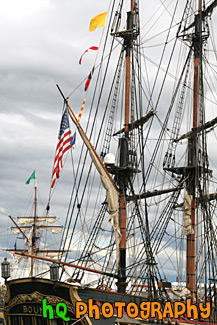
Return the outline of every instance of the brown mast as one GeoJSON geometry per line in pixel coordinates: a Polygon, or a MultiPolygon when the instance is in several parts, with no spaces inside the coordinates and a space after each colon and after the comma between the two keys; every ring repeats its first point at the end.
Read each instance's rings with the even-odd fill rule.
{"type": "Polygon", "coordinates": [[[196,209],[195,200],[197,176],[197,138],[198,116],[199,90],[199,74],[201,51],[201,0],[199,0],[198,7],[198,13],[195,17],[195,34],[193,39],[194,53],[194,77],[193,100],[193,135],[190,141],[190,151],[189,164],[192,168],[192,172],[189,173],[189,178],[190,182],[189,191],[192,196],[191,213],[192,228],[194,233],[187,236],[187,254],[186,277],[186,283],[187,287],[191,292],[192,298],[196,297],[196,286],[195,263],[195,207],[196,209]]]}
{"type": "MultiPolygon", "coordinates": [[[[89,268],[78,265],[73,264],[61,261],[62,260],[50,259],[52,258],[43,257],[35,255],[33,255],[26,253],[22,251],[17,251],[16,254],[22,256],[31,257],[32,259],[36,259],[49,262],[53,262],[70,267],[77,268],[75,269],[80,269],[82,270],[91,272],[97,274],[104,275],[117,278],[116,277],[118,276],[116,274],[105,272],[102,271],[89,268]]],[[[57,252],[59,252],[58,250],[57,252]]]]}
{"type": "MultiPolygon", "coordinates": [[[[131,68],[131,63],[130,65],[131,56],[132,42],[133,20],[134,0],[131,0],[131,10],[127,14],[127,30],[124,39],[125,50],[126,54],[125,89],[125,110],[124,133],[124,137],[121,142],[120,166],[127,167],[129,163],[128,144],[129,136],[129,132],[130,100],[130,90],[131,68]],[[129,34],[127,33],[129,30],[129,34]]],[[[120,224],[121,236],[120,251],[119,270],[118,268],[119,279],[117,284],[118,288],[118,292],[125,293],[127,284],[126,281],[126,220],[127,216],[126,207],[126,184],[127,175],[123,174],[120,178],[120,182],[119,186],[120,190],[120,224]]]]}

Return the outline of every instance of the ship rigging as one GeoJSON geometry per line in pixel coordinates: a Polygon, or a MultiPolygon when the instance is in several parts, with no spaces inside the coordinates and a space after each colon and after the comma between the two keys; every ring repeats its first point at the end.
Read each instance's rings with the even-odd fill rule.
{"type": "MultiPolygon", "coordinates": [[[[208,2],[200,0],[196,3],[190,0],[186,1],[180,23],[175,22],[179,9],[179,1],[174,1],[173,10],[170,14],[169,28],[156,71],[155,77],[145,81],[143,72],[147,69],[147,61],[142,48],[144,41],[140,33],[141,29],[140,22],[141,17],[139,1],[131,0],[125,27],[121,28],[125,1],[113,1],[101,60],[98,66],[94,65],[88,78],[95,77],[96,85],[92,93],[92,99],[89,105],[89,116],[86,124],[76,118],[71,96],[65,97],[62,90],[58,87],[64,102],[63,115],[70,117],[81,142],[79,156],[77,147],[72,152],[72,162],[74,169],[74,177],[70,200],[58,254],[58,265],[73,266],[66,272],[70,275],[68,282],[77,284],[76,290],[64,282],[65,271],[63,267],[57,280],[61,290],[61,299],[70,292],[70,307],[73,311],[75,301],[81,299],[86,302],[90,297],[100,306],[106,301],[113,303],[118,296],[125,301],[161,301],[164,307],[166,301],[175,300],[174,296],[185,299],[191,297],[195,303],[211,301],[212,314],[208,321],[216,324],[216,276],[217,272],[216,257],[217,252],[216,229],[216,192],[213,188],[212,176],[214,172],[209,160],[208,147],[209,134],[214,130],[217,121],[215,116],[207,118],[207,106],[211,103],[205,93],[208,83],[205,74],[209,67],[205,55],[210,42],[209,18],[217,5],[217,1],[208,2]],[[172,87],[167,85],[177,48],[181,48],[176,76],[172,87]],[[117,63],[113,79],[109,78],[109,66],[113,58],[117,63]],[[170,38],[175,23],[179,26],[175,38],[170,38]],[[171,283],[174,278],[181,288],[171,288],[171,283]],[[108,44],[109,33],[113,40],[108,44]],[[167,69],[162,68],[166,59],[167,69]],[[117,56],[116,43],[120,48],[117,56]],[[171,100],[167,101],[169,91],[171,100]]],[[[33,259],[41,259],[35,252],[32,240],[31,252],[16,252],[20,255],[31,257],[30,285],[34,288],[33,273],[33,259]]],[[[50,281],[45,282],[53,297],[55,286],[50,281]]],[[[35,233],[37,216],[35,210],[32,239],[37,237],[35,233]]],[[[16,281],[11,283],[11,290],[16,293],[16,281]]],[[[7,308],[8,318],[12,307],[9,300],[7,308]]],[[[48,207],[52,206],[53,197],[49,196],[48,207]]],[[[120,319],[115,316],[113,322],[121,323],[120,319]]],[[[16,226],[24,234],[25,228],[16,226]]],[[[85,316],[84,324],[91,320],[85,316]]],[[[41,288],[40,297],[46,294],[41,288]]],[[[47,258],[41,258],[48,262],[54,260],[47,258]]],[[[45,217],[49,218],[49,208],[45,217]]],[[[28,292],[28,298],[33,294],[28,292]]]]}

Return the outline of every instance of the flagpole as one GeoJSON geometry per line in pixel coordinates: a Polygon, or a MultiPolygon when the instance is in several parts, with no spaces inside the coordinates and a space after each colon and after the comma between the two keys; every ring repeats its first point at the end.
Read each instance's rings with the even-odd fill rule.
{"type": "Polygon", "coordinates": [[[37,209],[37,179],[35,176],[34,185],[35,193],[34,208],[34,217],[36,217],[37,209]]]}
{"type": "MultiPolygon", "coordinates": [[[[34,191],[35,195],[34,204],[34,221],[33,228],[32,243],[32,247],[31,252],[33,256],[34,254],[34,249],[36,238],[36,223],[37,207],[37,179],[35,176],[34,183],[34,191]]],[[[34,262],[34,258],[31,258],[31,263],[30,276],[33,277],[33,273],[35,272],[33,272],[34,262]]]]}

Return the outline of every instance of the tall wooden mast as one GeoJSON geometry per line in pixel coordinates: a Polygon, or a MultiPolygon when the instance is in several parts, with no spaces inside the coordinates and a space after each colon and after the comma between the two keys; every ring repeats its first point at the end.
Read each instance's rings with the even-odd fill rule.
{"type": "Polygon", "coordinates": [[[28,255],[29,259],[29,276],[32,277],[34,276],[34,263],[35,255],[39,255],[50,257],[59,257],[60,253],[64,253],[67,251],[63,250],[41,249],[36,245],[38,237],[37,236],[37,230],[45,230],[52,231],[53,234],[58,234],[63,227],[61,226],[42,225],[41,222],[54,223],[57,217],[52,216],[48,216],[49,204],[46,209],[48,213],[44,216],[38,216],[37,207],[37,179],[35,176],[34,183],[34,212],[32,216],[25,216],[17,217],[18,223],[10,216],[9,217],[15,226],[11,228],[12,232],[16,235],[22,234],[25,241],[26,249],[6,249],[6,251],[9,251],[11,255],[19,255],[19,253],[23,253],[28,255]],[[26,236],[26,231],[28,233],[26,236]]]}
{"type": "MultiPolygon", "coordinates": [[[[126,56],[125,86],[125,109],[124,132],[124,138],[121,139],[120,146],[120,167],[128,167],[129,163],[129,156],[128,152],[129,142],[129,127],[130,119],[129,121],[130,113],[130,91],[131,69],[131,56],[133,37],[133,18],[134,4],[134,0],[131,0],[131,10],[127,14],[127,29],[124,35],[124,44],[126,56]]],[[[124,173],[120,177],[119,187],[120,193],[120,220],[121,239],[120,248],[120,257],[118,271],[119,275],[118,288],[118,292],[125,293],[127,284],[126,281],[126,221],[127,217],[126,204],[126,196],[127,180],[128,176],[124,173]]],[[[125,173],[128,173],[127,168],[125,173]]]]}
{"type": "Polygon", "coordinates": [[[198,5],[198,13],[195,17],[195,32],[193,40],[194,54],[194,75],[193,98],[193,135],[190,141],[189,154],[189,164],[193,171],[189,173],[189,191],[192,196],[191,213],[191,218],[193,233],[187,236],[187,253],[186,276],[186,283],[187,287],[191,292],[192,298],[196,297],[196,285],[195,262],[195,212],[196,206],[195,201],[197,184],[198,176],[197,160],[198,145],[197,138],[198,116],[199,94],[199,75],[201,55],[201,24],[202,20],[201,13],[201,0],[199,0],[198,5]]]}

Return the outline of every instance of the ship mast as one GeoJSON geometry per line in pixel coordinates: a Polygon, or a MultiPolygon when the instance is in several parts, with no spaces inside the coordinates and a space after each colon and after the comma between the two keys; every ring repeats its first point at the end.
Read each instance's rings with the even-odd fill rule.
{"type": "MultiPolygon", "coordinates": [[[[34,218],[33,231],[33,235],[31,239],[32,240],[31,253],[32,255],[36,255],[34,253],[35,248],[36,234],[36,223],[37,207],[37,178],[35,178],[34,189],[35,194],[34,205],[34,218]]],[[[34,258],[31,258],[31,259],[30,276],[33,277],[34,262],[34,258]]]]}
{"type": "MultiPolygon", "coordinates": [[[[131,56],[133,37],[133,20],[134,0],[131,0],[131,10],[127,14],[127,30],[124,35],[124,42],[126,57],[125,83],[125,109],[124,132],[124,138],[121,139],[120,144],[120,167],[128,167],[129,161],[128,146],[129,148],[129,132],[130,100],[130,91],[131,69],[131,56]]],[[[127,185],[125,172],[120,177],[119,187],[120,195],[120,219],[119,217],[121,234],[120,252],[120,256],[118,269],[119,279],[117,283],[119,293],[125,293],[127,284],[126,281],[126,221],[127,217],[126,204],[126,191],[127,185]]]]}
{"type": "Polygon", "coordinates": [[[186,284],[187,288],[191,291],[192,298],[196,297],[196,286],[195,263],[195,212],[196,206],[195,202],[197,183],[198,176],[197,159],[197,149],[198,145],[197,140],[198,115],[199,93],[199,73],[200,67],[202,42],[201,33],[201,25],[202,21],[201,12],[201,0],[198,0],[198,13],[195,17],[195,34],[193,39],[194,55],[194,74],[193,97],[193,133],[190,139],[189,148],[189,154],[188,161],[189,167],[193,167],[191,172],[189,172],[189,184],[188,192],[192,195],[191,210],[191,218],[193,233],[187,236],[187,251],[186,280],[186,284]]]}
{"type": "Polygon", "coordinates": [[[27,216],[17,217],[18,223],[10,216],[9,217],[15,225],[14,227],[11,227],[12,232],[16,235],[22,234],[25,240],[25,244],[27,247],[27,249],[6,249],[6,251],[9,251],[11,255],[18,255],[21,253],[28,254],[29,260],[29,276],[32,277],[34,276],[34,263],[35,255],[39,255],[50,257],[57,257],[61,253],[65,253],[65,250],[41,249],[38,247],[36,247],[37,239],[40,237],[37,237],[37,231],[38,229],[51,231],[54,234],[58,234],[63,227],[61,226],[56,226],[44,225],[38,224],[42,222],[54,223],[56,218],[56,217],[47,215],[49,210],[49,204],[46,208],[47,212],[46,216],[37,216],[37,179],[35,176],[34,183],[34,212],[33,216],[27,216]],[[26,235],[27,230],[30,232],[26,235]],[[25,224],[29,224],[26,227],[25,224]]]}

